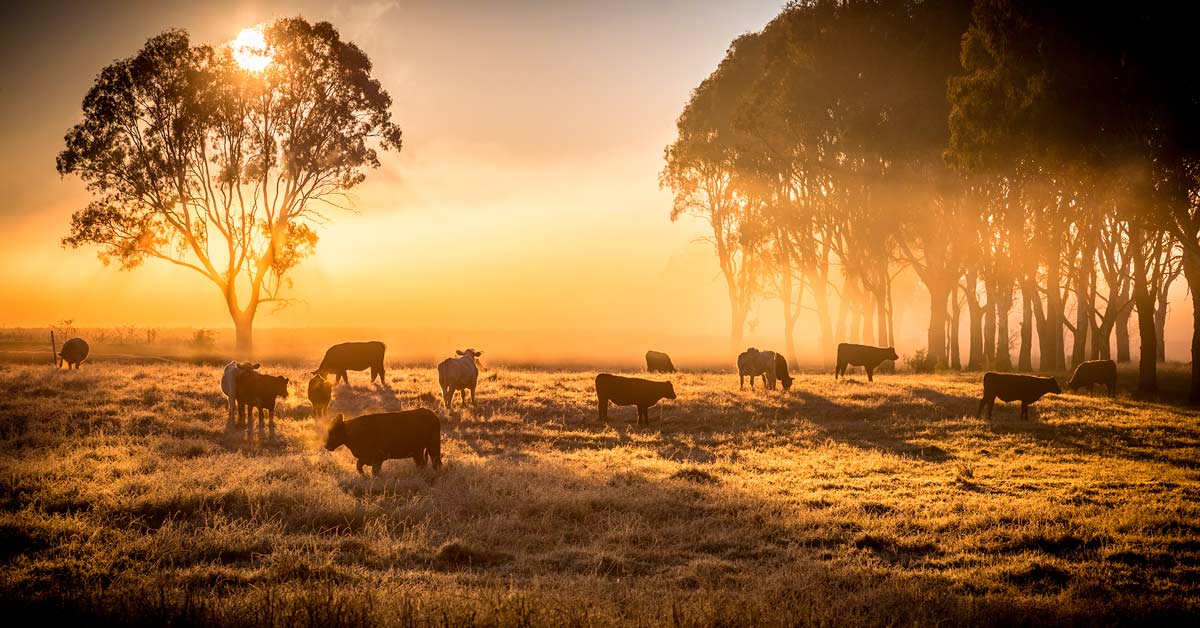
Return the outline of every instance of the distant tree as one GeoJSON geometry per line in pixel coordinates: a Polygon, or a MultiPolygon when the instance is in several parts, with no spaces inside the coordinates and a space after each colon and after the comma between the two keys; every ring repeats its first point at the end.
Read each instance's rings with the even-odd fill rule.
{"type": "Polygon", "coordinates": [[[82,177],[93,196],[91,204],[75,213],[64,246],[99,245],[101,259],[131,270],[147,259],[161,259],[201,274],[216,286],[234,322],[238,349],[251,349],[253,321],[262,303],[284,303],[289,272],[313,251],[318,239],[313,227],[327,220],[326,210],[346,206],[346,192],[364,180],[366,170],[380,166],[376,148],[400,150],[402,132],[390,119],[391,99],[371,75],[371,62],[356,45],[342,40],[332,24],[288,17],[264,26],[265,49],[249,53],[270,61],[261,69],[243,69],[230,46],[192,45],[186,32],[172,29],[150,39],[136,55],[104,67],[83,102],[84,121],[69,130],[57,162],[58,173],[82,177]]]}

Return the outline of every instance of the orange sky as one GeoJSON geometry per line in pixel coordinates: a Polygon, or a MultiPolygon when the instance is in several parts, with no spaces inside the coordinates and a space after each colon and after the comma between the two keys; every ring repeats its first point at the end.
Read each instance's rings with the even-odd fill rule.
{"type": "MultiPolygon", "coordinates": [[[[323,229],[317,255],[294,272],[296,305],[258,315],[257,327],[348,326],[631,332],[660,331],[725,338],[728,333],[728,308],[721,279],[699,222],[669,222],[670,194],[657,188],[663,147],[674,139],[674,121],[694,87],[716,67],[733,37],[760,28],[779,11],[782,0],[731,2],[217,2],[48,4],[0,8],[0,187],[6,202],[0,205],[0,292],[4,295],[0,326],[39,326],[70,317],[83,326],[229,327],[228,314],[211,284],[185,270],[152,261],[131,273],[100,265],[93,249],[63,250],[57,242],[67,231],[71,212],[83,206],[87,197],[78,179],[59,179],[53,165],[65,131],[80,118],[80,102],[100,68],[115,58],[132,55],[147,38],[168,27],[184,27],[197,41],[228,42],[244,27],[288,14],[330,21],[371,56],[377,76],[395,100],[394,117],[405,133],[402,154],[389,153],[354,193],[358,213],[338,215],[323,229]]],[[[913,285],[913,309],[899,312],[900,339],[922,342],[927,296],[913,285]]],[[[752,317],[760,324],[748,338],[777,343],[778,316],[768,304],[752,317]]]]}

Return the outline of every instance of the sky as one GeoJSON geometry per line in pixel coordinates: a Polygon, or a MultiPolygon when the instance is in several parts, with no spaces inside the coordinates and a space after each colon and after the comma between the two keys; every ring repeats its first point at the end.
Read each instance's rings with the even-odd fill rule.
{"type": "Polygon", "coordinates": [[[663,148],[674,139],[674,121],[693,88],[716,67],[732,38],[762,27],[781,8],[781,0],[750,2],[234,2],[4,3],[0,61],[0,185],[7,202],[0,205],[0,287],[8,297],[0,315],[2,325],[42,325],[69,317],[85,325],[229,326],[228,316],[214,288],[188,271],[152,262],[129,273],[101,265],[92,249],[63,249],[58,241],[68,231],[70,215],[89,198],[79,179],[58,177],[53,164],[65,132],[81,118],[80,102],[102,66],[134,53],[146,39],[169,27],[184,27],[197,42],[231,41],[243,27],[287,15],[330,21],[372,58],[376,76],[394,99],[394,120],[404,129],[404,150],[383,155],[383,165],[353,192],[356,213],[338,213],[320,232],[319,252],[295,274],[295,305],[259,316],[258,326],[384,326],[594,328],[617,331],[674,325],[689,333],[722,333],[727,327],[721,280],[697,222],[669,220],[670,194],[657,186],[663,148]]]}
{"type": "MultiPolygon", "coordinates": [[[[714,70],[737,35],[761,29],[781,8],[783,0],[625,2],[479,1],[258,2],[246,0],[195,2],[46,2],[0,6],[0,253],[0,326],[41,326],[71,318],[77,326],[231,327],[227,312],[213,284],[187,270],[152,261],[130,272],[101,264],[94,248],[63,249],[72,212],[86,205],[89,196],[78,178],[59,178],[53,165],[65,132],[81,119],[80,102],[100,70],[114,60],[132,55],[148,38],[170,27],[185,28],[196,42],[225,43],[249,26],[287,15],[330,21],[371,57],[375,75],[394,100],[393,119],[404,129],[404,150],[382,155],[382,166],[353,191],[354,212],[336,212],[320,230],[318,251],[294,272],[293,304],[279,311],[260,311],[256,328],[338,327],[491,331],[493,339],[511,330],[553,338],[629,338],[632,346],[656,336],[703,338],[714,347],[727,347],[729,310],[722,279],[700,222],[686,217],[670,222],[671,195],[657,185],[664,147],[675,138],[675,121],[693,89],[714,70]]],[[[914,281],[897,288],[898,344],[923,344],[927,297],[914,281]]],[[[751,316],[747,342],[779,342],[776,307],[764,302],[751,316]]],[[[807,322],[800,328],[800,346],[815,342],[807,322]]]]}

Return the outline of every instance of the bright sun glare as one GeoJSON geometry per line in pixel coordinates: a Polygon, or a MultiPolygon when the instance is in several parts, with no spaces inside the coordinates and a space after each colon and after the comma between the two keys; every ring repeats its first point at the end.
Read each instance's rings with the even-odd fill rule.
{"type": "Polygon", "coordinates": [[[244,70],[255,72],[263,70],[271,61],[271,56],[264,37],[261,26],[244,28],[231,45],[233,57],[244,70]]]}

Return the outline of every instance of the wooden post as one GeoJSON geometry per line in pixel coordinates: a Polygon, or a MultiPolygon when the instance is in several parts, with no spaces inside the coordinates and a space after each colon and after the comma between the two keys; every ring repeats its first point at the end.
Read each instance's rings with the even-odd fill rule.
{"type": "Polygon", "coordinates": [[[55,337],[52,329],[50,333],[52,344],[52,360],[57,368],[61,368],[61,361],[57,351],[55,337]]]}

